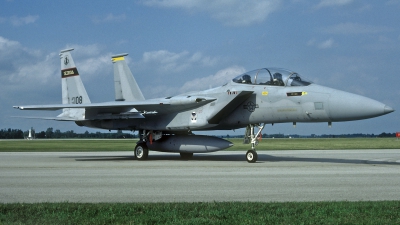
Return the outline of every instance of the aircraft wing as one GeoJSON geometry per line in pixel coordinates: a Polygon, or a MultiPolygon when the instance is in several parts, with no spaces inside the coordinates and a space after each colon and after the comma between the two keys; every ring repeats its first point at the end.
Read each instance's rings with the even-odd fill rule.
{"type": "Polygon", "coordinates": [[[39,119],[48,120],[65,121],[76,121],[78,120],[74,118],[64,117],[38,117],[22,116],[12,116],[10,117],[16,118],[33,119],[39,119]]]}
{"type": "Polygon", "coordinates": [[[122,113],[117,115],[111,114],[99,114],[93,117],[88,117],[84,119],[79,119],[75,117],[70,117],[68,113],[63,113],[56,117],[42,117],[22,116],[10,116],[14,118],[34,119],[50,120],[63,121],[81,121],[97,119],[123,119],[142,118],[146,118],[139,112],[125,112],[127,113],[122,113]]]}
{"type": "MultiPolygon", "coordinates": [[[[152,99],[141,101],[128,102],[122,101],[99,103],[77,104],[64,104],[42,105],[12,106],[15,108],[23,110],[55,110],[73,108],[81,108],[86,110],[86,114],[97,119],[101,117],[104,118],[104,115],[111,114],[116,114],[120,117],[125,115],[128,118],[138,118],[136,114],[149,114],[154,113],[161,114],[181,111],[201,106],[216,100],[216,98],[197,96],[177,96],[165,98],[152,99]]],[[[105,117],[110,118],[110,115],[105,117]]]]}

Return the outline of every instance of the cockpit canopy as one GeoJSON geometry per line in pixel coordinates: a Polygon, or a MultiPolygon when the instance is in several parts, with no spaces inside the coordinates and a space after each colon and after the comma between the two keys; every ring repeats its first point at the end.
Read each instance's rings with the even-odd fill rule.
{"type": "Polygon", "coordinates": [[[307,86],[311,84],[311,82],[304,79],[300,77],[300,75],[295,72],[283,69],[275,68],[263,68],[244,73],[240,75],[233,79],[233,82],[237,83],[246,84],[260,85],[283,86],[307,86]]]}

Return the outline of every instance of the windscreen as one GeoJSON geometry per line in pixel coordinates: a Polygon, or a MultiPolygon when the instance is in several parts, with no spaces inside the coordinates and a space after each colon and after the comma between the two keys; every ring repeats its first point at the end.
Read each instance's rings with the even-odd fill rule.
{"type": "Polygon", "coordinates": [[[306,80],[301,77],[298,73],[283,69],[273,68],[263,68],[261,69],[255,70],[247,72],[236,77],[232,80],[233,82],[243,84],[261,85],[280,86],[306,86],[312,83],[306,80]]]}

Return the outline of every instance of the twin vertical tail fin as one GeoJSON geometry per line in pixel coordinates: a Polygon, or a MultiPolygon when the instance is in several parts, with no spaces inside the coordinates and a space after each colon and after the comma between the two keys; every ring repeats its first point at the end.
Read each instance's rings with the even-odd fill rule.
{"type": "Polygon", "coordinates": [[[133,75],[126,62],[124,57],[129,54],[121,54],[112,56],[112,60],[114,67],[114,75],[115,97],[115,101],[141,101],[145,99],[133,75]]]}
{"type": "MultiPolygon", "coordinates": [[[[90,100],[80,77],[70,52],[75,49],[70,49],[62,50],[60,53],[61,64],[62,96],[62,104],[83,104],[90,103],[90,100]]],[[[63,113],[58,116],[61,117],[66,117],[81,120],[85,120],[85,109],[75,108],[63,108],[63,113]]]]}
{"type": "MultiPolygon", "coordinates": [[[[72,48],[60,51],[62,87],[62,104],[84,104],[91,103],[88,95],[83,84],[71,55],[72,48]]],[[[145,99],[123,56],[127,56],[129,54],[120,54],[112,57],[112,61],[114,65],[114,75],[115,97],[115,101],[141,101],[145,99]]],[[[61,119],[85,120],[85,108],[64,108],[63,113],[58,116],[61,119]]]]}

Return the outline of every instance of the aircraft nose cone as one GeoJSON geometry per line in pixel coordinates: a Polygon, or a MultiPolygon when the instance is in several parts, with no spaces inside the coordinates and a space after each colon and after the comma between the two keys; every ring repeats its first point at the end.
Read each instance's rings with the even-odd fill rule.
{"type": "Polygon", "coordinates": [[[394,109],[386,105],[385,105],[384,109],[384,113],[386,114],[396,111],[394,109]]]}
{"type": "Polygon", "coordinates": [[[376,117],[390,113],[394,111],[392,108],[382,103],[372,99],[362,96],[342,91],[336,91],[331,94],[329,101],[330,107],[330,118],[334,121],[341,121],[358,120],[376,117]]]}

